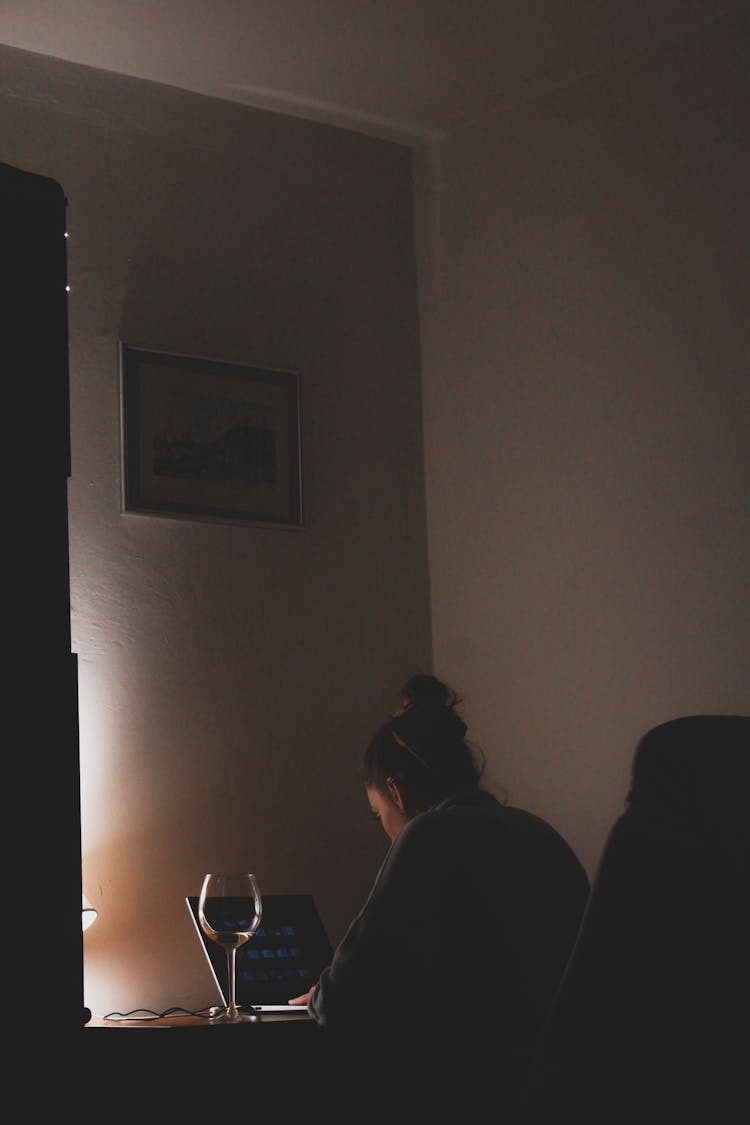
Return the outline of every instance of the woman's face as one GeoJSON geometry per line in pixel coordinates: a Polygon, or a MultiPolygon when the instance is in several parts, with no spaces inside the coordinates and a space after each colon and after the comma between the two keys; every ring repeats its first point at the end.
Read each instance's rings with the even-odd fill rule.
{"type": "Polygon", "coordinates": [[[382,828],[392,842],[410,818],[404,811],[398,789],[393,783],[385,793],[377,789],[368,786],[366,790],[372,816],[380,821],[382,828]]]}

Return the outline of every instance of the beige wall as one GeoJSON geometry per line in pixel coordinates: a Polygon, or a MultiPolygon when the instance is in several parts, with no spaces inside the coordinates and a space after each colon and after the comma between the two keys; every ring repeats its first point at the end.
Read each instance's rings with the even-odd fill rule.
{"type": "Polygon", "coordinates": [[[495,780],[507,783],[511,800],[546,815],[566,834],[592,871],[606,831],[622,807],[635,740],[652,725],[680,714],[702,711],[750,712],[750,324],[748,299],[750,152],[749,20],[746,10],[481,122],[421,157],[419,199],[426,463],[435,670],[461,689],[495,780]]]}
{"type": "Polygon", "coordinates": [[[363,900],[387,841],[370,819],[357,770],[365,742],[395,701],[402,678],[430,662],[430,644],[410,152],[401,146],[2,49],[1,160],[60,181],[68,199],[72,470],[69,486],[72,631],[79,672],[84,890],[100,911],[97,923],[85,936],[85,1000],[96,1014],[142,1007],[200,1006],[215,999],[184,905],[184,894],[198,892],[203,871],[229,866],[255,870],[265,891],[313,891],[334,941],[363,900]],[[306,528],[298,532],[137,517],[120,513],[117,341],[120,336],[132,343],[182,353],[298,369],[301,373],[306,528]]]}

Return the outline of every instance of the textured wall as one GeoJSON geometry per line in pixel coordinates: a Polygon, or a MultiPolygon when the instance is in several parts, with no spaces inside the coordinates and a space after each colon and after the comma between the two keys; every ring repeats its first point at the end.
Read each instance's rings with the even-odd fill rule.
{"type": "Polygon", "coordinates": [[[410,153],[402,147],[4,48],[0,120],[4,161],[59,180],[68,199],[72,470],[69,488],[72,632],[79,665],[84,889],[100,912],[86,939],[86,1002],[96,1014],[141,1007],[197,1006],[215,999],[182,899],[198,890],[203,872],[226,866],[254,870],[267,891],[313,890],[334,941],[363,899],[387,842],[372,823],[356,772],[362,750],[405,676],[431,660],[410,153]],[[120,507],[118,339],[145,347],[301,371],[305,530],[263,529],[122,514],[120,507]]]}

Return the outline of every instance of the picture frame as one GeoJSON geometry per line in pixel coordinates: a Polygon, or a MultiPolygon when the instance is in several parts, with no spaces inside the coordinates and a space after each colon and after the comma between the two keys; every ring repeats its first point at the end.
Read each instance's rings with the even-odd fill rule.
{"type": "Polygon", "coordinates": [[[123,512],[160,517],[283,528],[303,528],[300,402],[300,377],[297,371],[166,352],[119,342],[123,512]]]}

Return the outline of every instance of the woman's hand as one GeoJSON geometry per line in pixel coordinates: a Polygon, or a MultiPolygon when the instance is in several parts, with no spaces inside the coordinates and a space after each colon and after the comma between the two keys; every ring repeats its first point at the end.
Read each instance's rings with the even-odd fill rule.
{"type": "Polygon", "coordinates": [[[289,999],[287,1004],[293,1005],[306,1006],[309,1002],[312,996],[314,989],[311,988],[308,992],[299,996],[289,999]]]}

